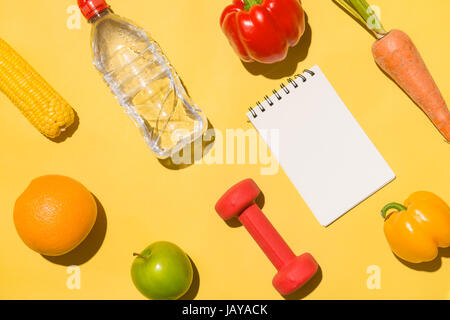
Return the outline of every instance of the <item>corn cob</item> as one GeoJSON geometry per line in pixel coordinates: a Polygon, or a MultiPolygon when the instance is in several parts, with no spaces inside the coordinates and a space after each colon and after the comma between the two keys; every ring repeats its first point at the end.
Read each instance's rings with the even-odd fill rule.
{"type": "Polygon", "coordinates": [[[0,39],[0,89],[33,125],[37,129],[43,134],[50,138],[56,138],[67,128],[74,122],[74,112],[70,105],[19,55],[16,51],[7,44],[4,40],[0,39]]]}

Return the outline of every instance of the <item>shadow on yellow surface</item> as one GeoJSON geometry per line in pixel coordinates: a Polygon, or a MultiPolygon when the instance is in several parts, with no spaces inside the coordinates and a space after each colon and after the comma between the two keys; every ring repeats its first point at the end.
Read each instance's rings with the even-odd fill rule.
{"type": "Polygon", "coordinates": [[[319,266],[317,271],[315,275],[303,286],[299,289],[293,293],[289,295],[283,296],[285,300],[298,300],[302,299],[306,297],[318,287],[318,286],[322,280],[323,276],[322,270],[320,266],[319,266]]]}
{"type": "Polygon", "coordinates": [[[411,263],[404,260],[398,257],[394,254],[394,255],[401,263],[410,268],[418,271],[433,272],[438,271],[441,267],[443,258],[450,258],[450,247],[446,247],[448,248],[439,248],[439,252],[437,257],[433,260],[428,262],[418,263],[411,263]]]}
{"type": "Polygon", "coordinates": [[[191,258],[189,257],[190,260],[193,268],[193,280],[191,286],[184,296],[182,296],[179,300],[194,300],[198,293],[200,285],[200,278],[198,270],[195,264],[191,258]]]}
{"type": "Polygon", "coordinates": [[[61,134],[59,137],[51,139],[50,137],[49,139],[54,142],[59,143],[63,142],[69,138],[72,137],[76,130],[78,129],[80,121],[79,122],[79,117],[76,111],[74,109],[74,120],[73,124],[69,127],[63,132],[61,134]]]}
{"type": "Polygon", "coordinates": [[[287,57],[283,61],[272,64],[264,64],[256,62],[250,63],[241,62],[247,70],[247,71],[254,75],[261,75],[271,79],[281,79],[292,75],[296,72],[298,63],[306,59],[307,58],[312,39],[312,30],[308,22],[308,17],[305,13],[305,32],[297,45],[289,50],[287,57]]]}
{"type": "Polygon", "coordinates": [[[104,240],[106,234],[107,228],[107,219],[105,211],[99,200],[94,196],[96,201],[98,210],[97,214],[97,218],[95,223],[91,231],[85,240],[76,248],[70,252],[64,255],[55,257],[43,256],[46,259],[51,262],[59,265],[68,266],[75,265],[79,266],[87,262],[97,253],[101,246],[104,240]]]}

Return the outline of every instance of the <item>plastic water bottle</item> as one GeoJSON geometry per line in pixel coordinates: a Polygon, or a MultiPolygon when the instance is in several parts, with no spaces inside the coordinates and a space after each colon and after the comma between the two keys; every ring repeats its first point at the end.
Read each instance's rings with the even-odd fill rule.
{"type": "Polygon", "coordinates": [[[129,21],[115,14],[104,0],[78,0],[78,4],[83,14],[92,25],[91,39],[94,65],[98,69],[125,111],[136,124],[148,145],[157,157],[163,159],[169,157],[203,135],[207,128],[207,121],[202,111],[191,101],[176,72],[156,42],[141,28],[129,21]]]}

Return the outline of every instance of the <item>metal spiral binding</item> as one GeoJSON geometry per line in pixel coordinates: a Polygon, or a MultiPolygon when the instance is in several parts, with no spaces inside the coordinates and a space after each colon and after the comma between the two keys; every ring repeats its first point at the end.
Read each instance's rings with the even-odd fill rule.
{"type": "MultiPolygon", "coordinates": [[[[294,79],[290,78],[287,79],[288,84],[286,86],[284,83],[280,84],[280,88],[284,91],[286,95],[292,93],[288,86],[291,85],[295,89],[299,88],[300,86],[296,80],[301,79],[303,83],[307,81],[307,77],[302,74],[295,74],[294,79]]],[[[282,100],[283,96],[280,94],[280,90],[275,89],[272,91],[277,100],[282,100]]],[[[276,103],[267,95],[265,95],[264,98],[267,104],[271,107],[276,103]]],[[[266,111],[266,109],[263,104],[259,101],[257,101],[256,105],[262,113],[266,111]]],[[[249,108],[251,114],[255,119],[258,115],[255,108],[249,108]]],[[[314,72],[308,69],[304,69],[303,73],[308,73],[311,77],[316,76],[314,72]]]]}

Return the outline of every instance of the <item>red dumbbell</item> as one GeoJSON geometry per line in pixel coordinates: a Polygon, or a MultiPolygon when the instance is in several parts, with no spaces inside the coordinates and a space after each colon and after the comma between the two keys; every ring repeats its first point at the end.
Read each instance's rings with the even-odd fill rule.
{"type": "Polygon", "coordinates": [[[225,220],[238,216],[239,221],[243,224],[276,268],[278,272],[273,279],[272,284],[280,294],[285,295],[293,293],[311,279],[318,270],[318,264],[309,252],[297,257],[262,212],[255,202],[261,191],[252,179],[247,179],[235,185],[225,193],[217,203],[215,207],[218,214],[225,220]]]}

